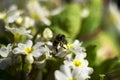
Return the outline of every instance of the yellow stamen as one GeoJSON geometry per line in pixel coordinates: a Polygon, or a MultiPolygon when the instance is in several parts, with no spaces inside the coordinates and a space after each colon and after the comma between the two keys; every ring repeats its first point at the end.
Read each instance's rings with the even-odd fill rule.
{"type": "Polygon", "coordinates": [[[29,54],[30,53],[34,51],[34,49],[32,48],[26,47],[25,49],[25,53],[29,54]]]}
{"type": "Polygon", "coordinates": [[[66,44],[68,45],[65,45],[66,50],[67,49],[73,48],[75,47],[71,44],[66,44]]]}
{"type": "Polygon", "coordinates": [[[77,78],[70,78],[67,80],[77,80],[77,78]]]}
{"type": "Polygon", "coordinates": [[[77,67],[81,66],[82,64],[82,62],[76,59],[76,60],[73,61],[73,64],[77,67]]]}

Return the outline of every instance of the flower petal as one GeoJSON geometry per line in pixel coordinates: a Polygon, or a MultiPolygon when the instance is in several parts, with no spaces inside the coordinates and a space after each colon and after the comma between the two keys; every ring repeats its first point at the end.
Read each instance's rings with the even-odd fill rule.
{"type": "Polygon", "coordinates": [[[55,79],[58,80],[67,80],[67,77],[60,71],[56,70],[54,76],[55,74],[55,79]]]}
{"type": "Polygon", "coordinates": [[[29,40],[25,43],[27,47],[31,48],[33,44],[34,43],[30,40],[29,40]]]}
{"type": "Polygon", "coordinates": [[[62,65],[60,68],[60,70],[64,73],[66,73],[64,74],[68,77],[72,77],[71,72],[71,71],[70,67],[66,65],[62,65]]]}

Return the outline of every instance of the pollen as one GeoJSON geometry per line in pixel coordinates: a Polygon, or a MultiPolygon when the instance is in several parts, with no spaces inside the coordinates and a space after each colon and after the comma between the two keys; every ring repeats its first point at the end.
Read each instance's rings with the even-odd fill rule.
{"type": "Polygon", "coordinates": [[[19,24],[21,24],[23,20],[22,17],[19,17],[16,22],[19,24]]]}
{"type": "Polygon", "coordinates": [[[33,52],[35,50],[32,48],[27,47],[26,49],[25,47],[25,53],[29,54],[33,52]]]}
{"type": "Polygon", "coordinates": [[[71,44],[66,44],[68,45],[65,45],[66,50],[67,49],[73,48],[75,47],[71,44]]]}
{"type": "Polygon", "coordinates": [[[77,67],[81,66],[82,64],[82,62],[76,59],[76,60],[73,61],[73,64],[77,67]]]}
{"type": "Polygon", "coordinates": [[[76,78],[70,78],[67,80],[79,80],[76,78]]]}

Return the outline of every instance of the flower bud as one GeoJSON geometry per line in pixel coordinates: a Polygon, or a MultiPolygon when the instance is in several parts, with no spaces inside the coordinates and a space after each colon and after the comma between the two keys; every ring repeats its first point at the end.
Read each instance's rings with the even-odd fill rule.
{"type": "Polygon", "coordinates": [[[32,65],[30,64],[24,64],[24,68],[23,69],[25,73],[30,73],[31,69],[32,69],[32,65]]]}
{"type": "Polygon", "coordinates": [[[49,28],[45,28],[45,29],[43,33],[43,37],[48,40],[52,38],[53,37],[53,33],[52,32],[49,28]]]}
{"type": "Polygon", "coordinates": [[[29,54],[27,55],[26,55],[25,59],[25,63],[30,64],[32,64],[34,61],[33,56],[29,54]]]}

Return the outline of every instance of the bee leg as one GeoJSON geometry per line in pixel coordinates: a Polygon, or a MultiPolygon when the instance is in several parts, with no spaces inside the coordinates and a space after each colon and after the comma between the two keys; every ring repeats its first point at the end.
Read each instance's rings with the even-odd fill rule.
{"type": "Polygon", "coordinates": [[[65,49],[67,49],[62,45],[60,46],[65,49]]]}

